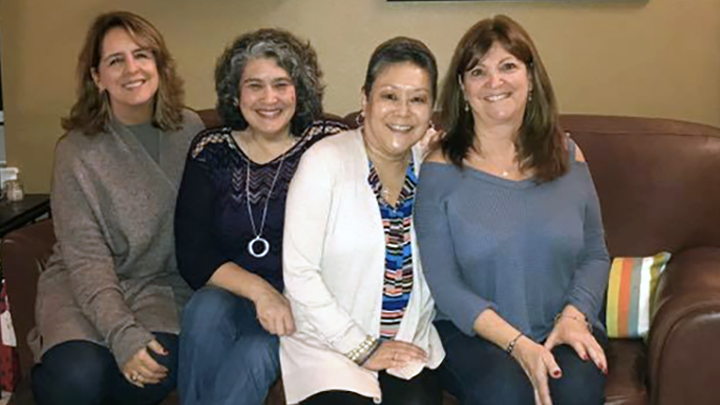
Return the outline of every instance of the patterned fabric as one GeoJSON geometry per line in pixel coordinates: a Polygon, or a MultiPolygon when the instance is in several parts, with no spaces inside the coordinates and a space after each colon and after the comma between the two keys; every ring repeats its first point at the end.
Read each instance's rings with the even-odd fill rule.
{"type": "Polygon", "coordinates": [[[208,129],[198,134],[192,144],[179,194],[175,222],[178,265],[181,273],[194,289],[202,288],[220,265],[230,261],[263,278],[279,290],[283,290],[282,273],[282,239],[286,196],[289,184],[304,152],[320,139],[347,129],[340,123],[329,121],[317,121],[309,127],[294,146],[283,155],[267,163],[259,164],[248,158],[233,139],[231,127],[224,127],[208,129]],[[256,229],[269,242],[269,253],[263,257],[253,257],[248,251],[248,243],[255,237],[248,212],[247,200],[249,200],[256,229]],[[249,195],[245,195],[248,164],[250,169],[249,195]],[[268,195],[275,175],[280,170],[272,195],[268,195]],[[263,213],[268,197],[266,221],[261,231],[263,213]]]}
{"type": "Polygon", "coordinates": [[[672,256],[665,251],[652,256],[646,257],[620,257],[613,260],[609,278],[606,314],[606,323],[608,336],[613,338],[624,337],[645,337],[649,329],[650,317],[650,304],[655,293],[659,276],[672,256]]]}
{"type": "Polygon", "coordinates": [[[17,350],[17,344],[12,322],[6,288],[5,280],[1,281],[2,288],[0,292],[0,387],[3,391],[10,392],[14,392],[16,387],[20,380],[21,375],[19,357],[17,350]]]}
{"type": "Polygon", "coordinates": [[[382,184],[373,164],[369,161],[369,170],[368,182],[376,195],[383,224],[386,242],[386,254],[381,318],[380,337],[384,339],[392,339],[396,335],[410,299],[413,283],[411,236],[411,223],[417,179],[414,169],[414,163],[411,161],[407,169],[404,184],[396,204],[392,207],[382,196],[382,184]]]}

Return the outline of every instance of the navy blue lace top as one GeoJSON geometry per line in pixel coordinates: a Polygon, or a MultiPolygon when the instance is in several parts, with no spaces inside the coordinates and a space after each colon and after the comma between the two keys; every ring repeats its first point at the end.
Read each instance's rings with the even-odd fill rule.
{"type": "MultiPolygon", "coordinates": [[[[297,143],[283,155],[265,164],[258,164],[251,161],[239,147],[233,138],[229,126],[207,129],[198,134],[191,144],[178,196],[175,218],[176,255],[180,272],[192,288],[198,289],[205,285],[215,271],[223,264],[230,261],[249,271],[262,277],[281,292],[283,288],[282,273],[282,241],[285,204],[288,187],[303,153],[318,140],[346,129],[342,124],[330,121],[318,121],[309,127],[297,143]],[[270,243],[268,254],[260,258],[253,257],[248,250],[248,243],[255,237],[249,216],[247,204],[249,198],[256,231],[260,231],[266,198],[270,198],[262,236],[270,243]],[[272,195],[268,196],[274,178],[280,165],[283,161],[272,195]],[[250,168],[249,195],[246,195],[247,164],[250,168]]],[[[254,250],[261,251],[259,243],[254,250]]]]}

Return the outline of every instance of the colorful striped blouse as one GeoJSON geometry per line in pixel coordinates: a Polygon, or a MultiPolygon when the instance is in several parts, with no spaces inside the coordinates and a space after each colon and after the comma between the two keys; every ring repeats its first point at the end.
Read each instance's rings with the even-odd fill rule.
{"type": "Polygon", "coordinates": [[[403,317],[410,298],[413,282],[411,235],[411,224],[417,181],[413,160],[408,166],[403,187],[396,204],[392,207],[382,196],[382,184],[373,164],[370,160],[368,182],[377,198],[384,229],[386,244],[386,253],[380,334],[381,339],[392,339],[396,335],[403,317]]]}

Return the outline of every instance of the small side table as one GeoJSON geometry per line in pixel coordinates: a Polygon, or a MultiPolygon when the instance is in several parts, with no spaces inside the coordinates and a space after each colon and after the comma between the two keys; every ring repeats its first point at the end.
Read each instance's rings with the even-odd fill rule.
{"type": "Polygon", "coordinates": [[[23,200],[15,202],[4,200],[0,202],[0,239],[8,233],[35,221],[44,215],[50,213],[50,200],[48,194],[26,194],[23,200]]]}

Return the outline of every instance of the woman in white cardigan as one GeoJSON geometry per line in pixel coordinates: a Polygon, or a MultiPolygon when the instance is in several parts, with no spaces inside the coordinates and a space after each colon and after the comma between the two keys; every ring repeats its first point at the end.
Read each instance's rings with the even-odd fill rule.
{"type": "Polygon", "coordinates": [[[424,44],[416,40],[398,37],[381,44],[371,57],[362,94],[364,125],[359,129],[345,132],[318,142],[303,157],[288,192],[283,244],[285,292],[291,303],[297,332],[281,338],[280,360],[287,402],[307,404],[369,404],[381,402],[407,405],[441,404],[442,394],[433,372],[445,355],[432,321],[434,304],[422,273],[412,223],[415,184],[422,157],[412,148],[428,130],[436,91],[437,68],[433,55],[424,44]]]}

